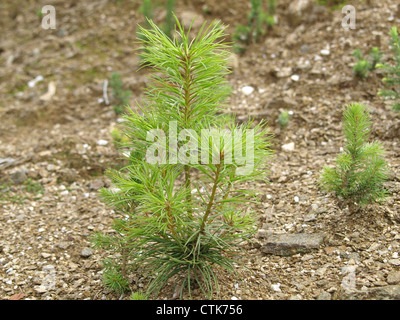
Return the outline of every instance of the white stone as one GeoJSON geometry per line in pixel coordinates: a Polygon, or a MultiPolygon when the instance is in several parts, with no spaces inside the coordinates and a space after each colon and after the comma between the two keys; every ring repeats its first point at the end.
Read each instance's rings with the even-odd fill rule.
{"type": "Polygon", "coordinates": [[[287,152],[291,152],[294,151],[295,147],[295,146],[294,142],[290,142],[290,143],[282,145],[282,150],[287,152]]]}
{"type": "Polygon", "coordinates": [[[297,75],[292,75],[291,78],[291,80],[295,82],[299,81],[300,77],[297,75]]]}
{"type": "Polygon", "coordinates": [[[36,84],[38,82],[43,81],[44,77],[43,79],[43,76],[40,75],[38,76],[34,79],[29,81],[28,84],[29,87],[33,88],[36,84]]]}
{"type": "Polygon", "coordinates": [[[108,144],[108,141],[106,140],[101,139],[97,141],[97,145],[102,146],[104,146],[108,144]]]}
{"type": "Polygon", "coordinates": [[[48,91],[44,94],[39,97],[39,99],[43,101],[47,101],[51,100],[51,98],[55,95],[56,91],[56,83],[54,81],[50,81],[48,85],[48,91]]]}
{"type": "Polygon", "coordinates": [[[348,266],[345,266],[341,268],[341,272],[344,274],[353,273],[356,271],[357,267],[358,266],[352,265],[348,266]]]}
{"type": "Polygon", "coordinates": [[[244,94],[246,95],[250,95],[252,92],[253,94],[254,88],[250,86],[243,86],[245,87],[241,87],[243,88],[241,89],[244,94]]]}
{"type": "Polygon", "coordinates": [[[40,293],[44,293],[48,291],[48,287],[47,289],[44,285],[39,285],[41,286],[37,286],[34,288],[36,292],[40,293]]]}
{"type": "Polygon", "coordinates": [[[279,292],[281,292],[280,286],[282,285],[279,283],[275,284],[272,284],[271,287],[274,291],[279,292]]]}
{"type": "Polygon", "coordinates": [[[400,266],[400,259],[392,259],[388,260],[389,263],[396,266],[400,266]]]}

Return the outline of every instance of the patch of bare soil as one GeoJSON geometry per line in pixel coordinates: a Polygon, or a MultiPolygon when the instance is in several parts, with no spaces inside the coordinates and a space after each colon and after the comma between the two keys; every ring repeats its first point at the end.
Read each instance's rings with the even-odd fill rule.
{"type": "MultiPolygon", "coordinates": [[[[342,11],[313,5],[311,11],[299,15],[295,26],[288,10],[289,0],[280,0],[277,12],[278,24],[269,30],[261,42],[248,47],[246,52],[237,56],[229,80],[233,90],[226,112],[237,114],[240,122],[251,115],[257,120],[266,119],[275,135],[274,143],[275,154],[271,164],[270,184],[254,182],[248,186],[259,191],[263,203],[257,207],[259,228],[266,234],[324,234],[324,242],[310,252],[284,256],[262,253],[263,238],[257,235],[242,246],[245,252],[238,270],[242,278],[238,280],[229,275],[221,274],[221,289],[217,297],[223,299],[303,299],[396,298],[396,289],[399,285],[400,247],[399,219],[400,205],[399,115],[392,112],[388,103],[377,96],[383,75],[378,71],[371,72],[365,81],[353,76],[353,50],[358,48],[365,52],[378,45],[387,57],[390,53],[388,32],[390,27],[400,22],[397,1],[353,1],[357,12],[357,29],[346,31],[341,27],[342,11]],[[362,214],[350,215],[316,187],[316,181],[323,166],[332,163],[343,144],[341,125],[341,109],[350,102],[365,102],[373,117],[373,138],[383,141],[392,173],[386,185],[391,194],[383,206],[371,206],[362,214]],[[280,129],[276,119],[282,110],[292,110],[292,119],[286,129],[280,129]],[[251,95],[243,92],[245,85],[255,88],[251,95]]],[[[140,1],[50,1],[57,11],[57,29],[43,30],[37,12],[41,7],[41,1],[7,0],[0,4],[0,201],[0,299],[129,299],[112,294],[102,283],[102,263],[105,253],[91,250],[88,237],[96,231],[110,232],[114,212],[99,200],[98,188],[110,185],[104,174],[105,169],[123,165],[109,133],[119,120],[111,105],[105,105],[103,98],[103,84],[113,71],[120,73],[126,87],[132,91],[132,107],[140,99],[146,84],[146,70],[139,71],[136,40],[136,25],[144,21],[139,11],[140,1]],[[50,99],[42,99],[51,86],[57,88],[50,99]],[[32,87],[27,84],[38,76],[43,76],[32,87]]],[[[249,6],[246,1],[197,0],[193,1],[177,1],[177,16],[210,20],[217,18],[230,25],[228,32],[233,32],[236,23],[245,23],[249,6]]],[[[130,279],[132,292],[144,286],[146,280],[135,274],[130,279]]],[[[170,299],[173,295],[172,288],[166,288],[159,297],[170,299]]],[[[162,19],[162,10],[156,9],[156,21],[162,19]]],[[[200,293],[194,292],[193,298],[203,298],[200,293]]]]}

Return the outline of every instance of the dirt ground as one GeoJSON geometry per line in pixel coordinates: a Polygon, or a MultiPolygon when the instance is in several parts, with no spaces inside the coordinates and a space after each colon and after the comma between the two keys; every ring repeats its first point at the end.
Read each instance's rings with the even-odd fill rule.
{"type": "MultiPolygon", "coordinates": [[[[400,277],[400,200],[399,115],[391,110],[390,103],[377,96],[383,74],[379,71],[372,71],[365,81],[355,77],[352,70],[355,61],[352,55],[354,48],[365,52],[378,45],[386,59],[390,56],[389,29],[400,22],[400,9],[395,1],[353,1],[357,15],[356,29],[345,31],[341,25],[343,12],[315,5],[295,23],[288,9],[290,0],[279,0],[277,12],[278,23],[264,34],[261,43],[249,45],[245,53],[234,56],[229,81],[233,90],[226,113],[237,113],[239,121],[253,115],[257,120],[266,119],[275,135],[273,142],[274,156],[271,162],[270,184],[253,183],[249,186],[258,190],[264,202],[257,207],[259,228],[274,233],[322,233],[326,235],[324,243],[312,252],[285,257],[261,253],[260,244],[263,240],[256,237],[244,245],[243,263],[247,268],[237,268],[243,278],[239,280],[227,275],[222,282],[219,299],[253,299],[276,300],[377,298],[377,292],[399,291],[400,277]],[[365,212],[353,215],[339,208],[333,199],[320,191],[316,183],[323,165],[332,163],[343,145],[341,118],[343,106],[352,102],[365,103],[372,114],[373,122],[372,137],[383,142],[392,174],[385,186],[391,193],[383,206],[369,206],[365,212]],[[282,131],[276,118],[283,109],[294,112],[288,127],[282,131]],[[255,89],[250,95],[242,91],[246,85],[255,89]],[[294,150],[282,147],[294,142],[294,150]]],[[[141,99],[147,80],[147,70],[139,70],[135,28],[145,20],[139,10],[140,0],[44,1],[7,0],[0,3],[0,299],[129,299],[129,294],[119,296],[109,291],[102,283],[102,261],[106,253],[92,249],[88,237],[96,231],[110,232],[114,212],[101,201],[97,189],[110,184],[103,172],[108,168],[121,166],[120,156],[109,134],[120,118],[112,109],[112,97],[109,90],[110,105],[106,105],[103,98],[103,84],[113,71],[120,73],[126,88],[132,91],[131,106],[141,99]],[[43,30],[38,12],[45,4],[54,5],[57,13],[56,29],[43,30]],[[56,87],[55,93],[45,96],[51,86],[56,87]]],[[[178,18],[198,16],[196,21],[221,19],[231,34],[236,24],[245,22],[249,6],[246,0],[196,0],[192,1],[176,1],[178,18]]],[[[144,287],[146,280],[135,274],[130,277],[132,292],[144,287]]],[[[158,299],[171,299],[173,292],[167,287],[158,299]]],[[[154,14],[156,22],[162,20],[163,12],[159,7],[154,14]]],[[[383,298],[394,299],[400,296],[387,293],[383,298]]],[[[204,298],[195,294],[194,299],[204,298]]]]}

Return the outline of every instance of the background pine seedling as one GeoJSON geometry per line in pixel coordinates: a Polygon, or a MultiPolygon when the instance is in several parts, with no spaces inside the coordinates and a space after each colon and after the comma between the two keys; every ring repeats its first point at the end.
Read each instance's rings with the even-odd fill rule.
{"type": "Polygon", "coordinates": [[[113,108],[116,114],[119,114],[123,112],[124,107],[125,107],[130,104],[130,99],[132,92],[129,90],[125,90],[123,87],[122,79],[119,73],[112,73],[111,76],[110,82],[110,86],[112,90],[112,94],[115,101],[116,102],[113,108]]]}
{"type": "Polygon", "coordinates": [[[173,34],[172,34],[175,28],[174,9],[175,11],[175,1],[173,0],[166,0],[166,14],[165,23],[162,27],[162,29],[166,35],[172,38],[173,34]]]}
{"type": "Polygon", "coordinates": [[[280,126],[282,129],[286,128],[289,123],[290,119],[290,113],[287,111],[283,111],[279,114],[278,118],[278,122],[280,126]]]}
{"type": "MultiPolygon", "coordinates": [[[[166,0],[165,5],[166,13],[165,18],[165,22],[159,27],[168,37],[173,38],[173,32],[175,28],[175,17],[174,19],[175,1],[173,0],[166,0]]],[[[154,7],[153,0],[143,0],[142,7],[141,5],[140,10],[143,14],[145,18],[145,28],[149,28],[151,27],[149,23],[150,20],[153,20],[154,16],[154,7]]],[[[146,41],[143,34],[138,32],[137,35],[138,39],[142,41],[146,41]]],[[[140,53],[139,58],[143,61],[142,55],[140,53]]],[[[146,50],[144,47],[142,50],[146,50]]]]}
{"type": "Polygon", "coordinates": [[[271,26],[275,25],[276,21],[275,20],[276,8],[278,0],[268,0],[267,12],[266,15],[265,19],[267,26],[271,27],[271,26]]]}
{"type": "Polygon", "coordinates": [[[103,266],[104,266],[103,277],[103,282],[109,289],[118,294],[122,294],[129,290],[129,285],[126,279],[122,276],[121,271],[114,267],[116,266],[107,261],[104,261],[103,266]]]}
{"type": "Polygon", "coordinates": [[[146,26],[149,27],[147,20],[152,20],[154,16],[154,14],[152,0],[142,0],[142,6],[140,7],[140,11],[144,16],[146,19],[146,26]]]}
{"type": "Polygon", "coordinates": [[[247,18],[247,25],[237,25],[234,33],[232,37],[234,42],[233,50],[238,53],[245,51],[245,46],[251,43],[257,43],[262,35],[265,34],[265,29],[264,25],[271,26],[275,25],[275,20],[274,16],[276,11],[277,0],[268,0],[267,7],[267,12],[263,12],[263,0],[250,0],[251,6],[251,10],[247,18]]]}
{"type": "Polygon", "coordinates": [[[264,24],[266,15],[263,11],[263,0],[251,0],[251,11],[248,18],[249,26],[251,31],[250,32],[252,40],[254,43],[258,42],[259,38],[259,36],[263,34],[265,32],[262,30],[263,24],[264,24]]]}
{"type": "Polygon", "coordinates": [[[386,194],[383,184],[387,178],[388,168],[383,156],[385,151],[379,142],[367,142],[370,134],[371,120],[370,115],[363,104],[354,103],[347,106],[343,113],[343,132],[346,138],[346,142],[343,153],[340,154],[336,160],[336,165],[334,168],[325,166],[321,174],[319,182],[322,188],[328,192],[332,192],[349,208],[350,212],[356,212],[364,205],[383,200],[386,194]]]}
{"type": "MultiPolygon", "coordinates": [[[[177,20],[176,38],[171,39],[150,20],[151,29],[140,27],[139,31],[145,50],[143,54],[143,64],[151,66],[154,72],[146,92],[146,98],[140,114],[128,109],[122,126],[123,134],[130,139],[124,146],[129,165],[119,171],[108,170],[113,184],[112,189],[102,189],[102,196],[107,203],[114,207],[120,217],[114,225],[117,235],[112,238],[98,233],[94,238],[95,244],[109,250],[113,258],[108,268],[112,272],[119,271],[125,281],[128,275],[123,276],[121,272],[133,269],[149,279],[146,296],[156,295],[166,284],[171,284],[181,297],[185,291],[190,295],[193,288],[199,288],[209,299],[218,289],[219,271],[226,270],[235,273],[234,263],[238,263],[239,244],[250,237],[255,228],[252,209],[241,204],[257,200],[254,191],[243,187],[243,182],[266,179],[266,164],[271,154],[269,147],[270,135],[264,123],[236,125],[234,121],[220,115],[229,90],[225,77],[228,72],[227,63],[230,54],[227,45],[221,42],[225,28],[217,21],[207,27],[203,26],[195,38],[191,39],[177,20]],[[172,144],[173,140],[169,135],[165,149],[158,149],[153,158],[148,158],[149,151],[155,144],[154,140],[148,138],[153,129],[169,133],[172,126],[177,126],[177,132],[187,129],[192,130],[188,137],[179,140],[177,150],[172,144]],[[248,146],[253,154],[253,169],[246,171],[243,163],[239,163],[240,156],[248,153],[248,146]],[[216,130],[223,133],[218,139],[201,137],[202,130],[216,130]],[[229,138],[233,132],[243,132],[230,143],[229,138]],[[163,154],[169,157],[167,164],[161,161],[163,154]],[[252,131],[253,142],[248,141],[252,131]],[[234,161],[228,161],[231,154],[234,161]],[[189,153],[191,161],[186,161],[189,153]],[[209,148],[202,147],[211,143],[209,148]]],[[[119,285],[121,280],[111,273],[119,285]]]]}
{"type": "Polygon", "coordinates": [[[132,293],[130,297],[130,300],[148,300],[148,298],[146,294],[140,291],[139,291],[132,293]]]}
{"type": "Polygon", "coordinates": [[[233,42],[234,40],[233,50],[237,53],[241,53],[245,51],[246,50],[246,46],[250,43],[250,36],[251,28],[248,26],[241,25],[237,25],[235,28],[235,32],[232,36],[233,42]]]}
{"type": "Polygon", "coordinates": [[[382,96],[386,98],[394,101],[392,106],[395,111],[400,111],[400,48],[400,39],[398,33],[397,27],[393,27],[390,32],[391,40],[391,44],[393,55],[393,64],[377,64],[377,68],[382,68],[387,75],[382,79],[387,89],[379,91],[378,95],[382,96]]]}
{"type": "Polygon", "coordinates": [[[353,67],[354,74],[359,77],[364,79],[367,78],[369,72],[375,70],[375,69],[377,65],[381,60],[382,58],[382,54],[378,47],[373,47],[369,52],[369,58],[364,58],[360,50],[358,49],[354,50],[353,55],[357,60],[356,64],[353,67]]]}
{"type": "Polygon", "coordinates": [[[341,10],[344,5],[346,4],[347,0],[318,0],[316,2],[318,5],[322,5],[327,6],[330,11],[341,10]]]}
{"type": "Polygon", "coordinates": [[[114,234],[105,234],[98,232],[91,237],[91,240],[94,244],[95,248],[100,248],[108,251],[110,256],[103,261],[103,282],[107,287],[116,293],[121,294],[129,290],[129,285],[127,279],[127,273],[129,266],[129,258],[132,251],[132,240],[128,237],[125,234],[127,226],[126,221],[125,211],[130,209],[124,204],[120,204],[114,207],[117,209],[117,213],[120,217],[115,219],[113,224],[114,234]]]}
{"type": "Polygon", "coordinates": [[[378,47],[374,47],[370,50],[369,55],[371,59],[371,70],[372,70],[376,69],[377,65],[381,62],[383,55],[379,48],[378,47]]]}

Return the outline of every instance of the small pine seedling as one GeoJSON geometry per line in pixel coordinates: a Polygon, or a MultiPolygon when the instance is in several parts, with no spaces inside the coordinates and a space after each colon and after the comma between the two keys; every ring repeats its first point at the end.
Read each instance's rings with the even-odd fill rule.
{"type": "Polygon", "coordinates": [[[147,22],[147,20],[149,20],[153,19],[154,12],[153,11],[152,0],[143,0],[142,5],[139,10],[140,10],[141,14],[142,12],[143,14],[146,19],[147,26],[149,26],[149,24],[147,22]]]}
{"type": "Polygon", "coordinates": [[[382,58],[382,53],[378,47],[374,47],[370,50],[369,55],[371,59],[371,70],[372,70],[376,69],[377,65],[381,62],[382,58]]]}
{"type": "MultiPolygon", "coordinates": [[[[160,26],[160,28],[166,35],[172,39],[175,28],[175,20],[174,16],[175,2],[174,0],[166,0],[165,4],[166,10],[165,23],[160,26]]],[[[145,28],[151,28],[149,21],[153,19],[154,14],[152,0],[144,0],[140,10],[143,14],[146,20],[145,24],[145,28]]],[[[148,40],[142,37],[146,36],[143,33],[137,32],[137,38],[141,41],[145,42],[148,40]]],[[[141,54],[139,54],[139,58],[142,62],[144,60],[144,56],[141,54]]],[[[147,48],[142,48],[142,52],[146,52],[147,48]]],[[[143,67],[150,66],[143,64],[143,67]]]]}
{"type": "Polygon", "coordinates": [[[348,0],[318,0],[315,2],[319,5],[327,6],[329,9],[329,11],[333,11],[341,9],[346,2],[348,0]]]}
{"type": "MultiPolygon", "coordinates": [[[[171,33],[174,31],[175,27],[174,11],[175,9],[175,0],[166,0],[165,5],[166,12],[165,19],[165,23],[160,26],[162,27],[160,27],[165,34],[171,38],[172,38],[173,34],[171,33]]],[[[141,6],[140,10],[143,14],[145,18],[146,22],[146,28],[147,28],[151,27],[148,21],[153,19],[154,15],[154,11],[153,7],[152,0],[143,0],[142,6],[141,6]]],[[[147,39],[143,39],[141,40],[145,40],[147,39]]]]}
{"type": "Polygon", "coordinates": [[[272,26],[276,24],[275,17],[277,2],[279,0],[268,0],[267,12],[266,15],[265,19],[267,26],[271,27],[272,26]]]}
{"type": "Polygon", "coordinates": [[[399,38],[397,27],[393,27],[390,32],[391,40],[391,44],[393,55],[394,65],[386,64],[378,64],[377,67],[381,68],[385,71],[386,75],[382,80],[388,89],[385,89],[378,92],[378,95],[382,96],[390,100],[394,100],[392,107],[394,111],[400,111],[400,36],[399,38]]]}
{"type": "Polygon", "coordinates": [[[144,292],[140,291],[136,291],[138,292],[133,292],[130,297],[130,300],[148,300],[148,299],[147,295],[144,292]]]}
{"type": "Polygon", "coordinates": [[[357,62],[353,67],[354,74],[359,77],[364,79],[367,78],[369,72],[374,70],[379,62],[380,62],[382,58],[382,54],[378,47],[373,47],[369,52],[369,60],[368,58],[364,58],[360,50],[358,49],[354,50],[353,55],[357,60],[357,62]]]}
{"type": "Polygon", "coordinates": [[[118,218],[114,220],[113,225],[114,233],[110,234],[105,234],[98,232],[91,236],[90,240],[94,245],[95,248],[100,248],[106,250],[110,253],[110,258],[105,259],[103,262],[104,271],[103,272],[103,281],[106,286],[116,293],[120,294],[127,291],[129,287],[127,280],[127,274],[129,266],[129,262],[128,260],[132,251],[132,240],[125,236],[127,225],[126,219],[121,211],[123,209],[127,210],[128,208],[122,204],[119,208],[122,218],[118,218]]]}
{"type": "Polygon", "coordinates": [[[208,299],[218,290],[218,272],[225,270],[235,273],[236,256],[240,253],[238,244],[250,237],[256,229],[253,213],[250,207],[242,204],[257,199],[254,190],[245,189],[245,182],[258,180],[265,181],[267,173],[266,166],[271,155],[270,146],[270,134],[263,122],[256,125],[251,122],[237,125],[233,119],[223,116],[221,112],[229,92],[226,77],[228,71],[227,62],[230,55],[228,46],[219,39],[225,37],[223,25],[217,21],[207,27],[203,25],[194,40],[175,17],[177,28],[174,39],[169,38],[156,24],[149,20],[150,28],[138,27],[145,48],[142,64],[149,65],[154,72],[145,94],[145,104],[140,107],[141,115],[129,109],[121,124],[123,132],[129,139],[124,154],[129,164],[121,170],[108,170],[114,187],[101,190],[102,197],[121,217],[115,225],[117,234],[112,237],[99,234],[94,238],[97,245],[109,250],[115,265],[109,269],[127,273],[130,268],[137,268],[135,272],[149,279],[145,292],[147,297],[155,295],[168,283],[180,288],[180,298],[187,291],[190,297],[193,288],[198,287],[208,299]]]}
{"type": "Polygon", "coordinates": [[[365,59],[364,59],[360,50],[359,49],[355,49],[357,50],[354,50],[353,55],[357,60],[357,62],[353,67],[354,74],[359,77],[364,79],[365,77],[366,79],[369,69],[370,71],[370,66],[369,62],[365,59]]]}
{"type": "Polygon", "coordinates": [[[282,129],[286,128],[289,123],[290,119],[290,113],[287,111],[283,111],[279,114],[278,118],[278,122],[280,126],[282,129]]]}
{"type": "Polygon", "coordinates": [[[343,112],[343,132],[347,140],[343,151],[336,160],[336,164],[335,168],[325,166],[321,174],[319,182],[320,186],[327,192],[333,192],[343,205],[347,205],[351,213],[356,212],[364,205],[379,201],[385,198],[386,194],[383,184],[387,178],[388,170],[386,162],[384,159],[384,150],[382,146],[379,142],[367,142],[370,134],[371,119],[370,115],[363,104],[354,103],[348,105],[343,112]]]}
{"type": "Polygon", "coordinates": [[[248,45],[250,42],[250,36],[251,28],[248,26],[240,25],[235,26],[235,31],[232,37],[233,41],[234,41],[233,48],[233,49],[235,53],[242,53],[247,50],[246,49],[245,45],[248,45]]]}
{"type": "Polygon", "coordinates": [[[163,30],[165,34],[171,38],[172,38],[173,34],[172,34],[175,29],[174,11],[175,9],[175,1],[173,0],[167,0],[166,3],[166,14],[165,23],[162,27],[163,30]]]}
{"type": "Polygon", "coordinates": [[[119,73],[112,73],[111,75],[110,84],[112,91],[113,98],[116,100],[116,103],[113,108],[114,108],[115,113],[118,114],[122,113],[124,108],[128,105],[129,105],[130,99],[132,92],[129,90],[124,90],[123,88],[122,79],[119,73]]]}
{"type": "Polygon", "coordinates": [[[116,126],[114,127],[113,127],[110,133],[111,137],[112,138],[114,143],[116,146],[120,146],[129,141],[127,137],[126,136],[122,134],[121,130],[116,126]]]}
{"type": "Polygon", "coordinates": [[[120,271],[112,267],[105,267],[104,271],[103,272],[103,282],[107,288],[108,287],[111,290],[117,294],[121,294],[127,292],[129,289],[129,285],[126,279],[122,275],[120,271]]]}
{"type": "Polygon", "coordinates": [[[237,25],[234,33],[232,37],[234,44],[233,48],[236,53],[245,52],[245,46],[252,42],[257,43],[261,35],[265,33],[264,27],[264,23],[268,26],[272,26],[275,24],[275,20],[274,16],[276,9],[277,0],[268,0],[268,5],[266,14],[263,10],[263,0],[250,0],[251,4],[251,9],[250,13],[247,17],[247,25],[237,25]]]}
{"type": "Polygon", "coordinates": [[[254,43],[257,43],[259,39],[259,36],[263,34],[265,32],[262,30],[263,24],[265,21],[265,14],[262,9],[263,0],[250,0],[251,2],[251,11],[248,17],[249,25],[251,29],[251,37],[254,43]]]}
{"type": "Polygon", "coordinates": [[[42,8],[41,10],[40,8],[36,10],[36,14],[41,20],[43,17],[42,8]]]}

